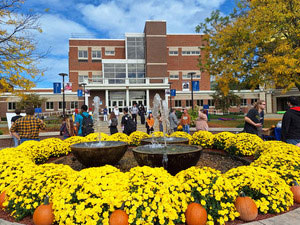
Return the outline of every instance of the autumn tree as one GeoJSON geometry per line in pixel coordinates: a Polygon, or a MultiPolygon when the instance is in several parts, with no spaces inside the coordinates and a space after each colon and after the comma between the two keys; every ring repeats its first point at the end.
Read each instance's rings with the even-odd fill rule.
{"type": "Polygon", "coordinates": [[[24,0],[0,0],[0,88],[1,86],[0,92],[6,91],[11,92],[15,91],[15,88],[28,89],[34,86],[34,81],[38,76],[42,75],[42,71],[37,66],[38,61],[42,55],[37,53],[36,48],[36,43],[33,37],[35,32],[41,32],[41,29],[38,23],[39,16],[31,13],[25,14],[20,12],[24,0]]]}
{"type": "Polygon", "coordinates": [[[22,95],[21,99],[17,104],[17,108],[20,109],[26,109],[26,107],[31,106],[35,108],[41,108],[41,107],[47,100],[47,98],[43,97],[41,97],[38,95],[34,93],[30,93],[32,94],[26,94],[22,95]]]}
{"type": "Polygon", "coordinates": [[[201,70],[206,70],[212,75],[216,76],[216,80],[225,94],[229,93],[229,83],[234,82],[243,83],[247,81],[252,90],[258,86],[266,88],[281,88],[286,91],[296,86],[300,91],[300,0],[239,0],[236,7],[230,15],[222,17],[219,11],[214,11],[210,17],[196,27],[196,31],[206,34],[208,44],[204,47],[205,61],[200,63],[201,70]]]}

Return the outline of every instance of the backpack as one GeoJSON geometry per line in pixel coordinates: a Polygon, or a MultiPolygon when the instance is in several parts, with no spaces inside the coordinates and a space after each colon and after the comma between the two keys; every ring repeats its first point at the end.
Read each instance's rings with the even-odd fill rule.
{"type": "Polygon", "coordinates": [[[127,125],[127,129],[129,134],[130,134],[135,131],[136,131],[137,127],[136,128],[136,124],[130,116],[128,116],[127,125]]]}
{"type": "Polygon", "coordinates": [[[118,120],[116,118],[112,118],[111,121],[111,125],[112,127],[116,127],[118,124],[118,120]]]}
{"type": "Polygon", "coordinates": [[[81,115],[83,118],[82,125],[81,130],[82,128],[82,136],[86,136],[91,133],[94,133],[93,122],[92,117],[90,115],[87,117],[82,114],[81,115]]]}

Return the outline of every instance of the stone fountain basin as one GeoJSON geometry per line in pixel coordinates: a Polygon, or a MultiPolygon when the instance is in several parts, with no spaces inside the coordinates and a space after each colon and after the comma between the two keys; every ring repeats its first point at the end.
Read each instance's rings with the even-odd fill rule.
{"type": "Polygon", "coordinates": [[[189,168],[196,165],[200,157],[202,152],[202,148],[198,146],[180,145],[167,145],[167,149],[162,145],[143,145],[133,149],[134,156],[139,166],[162,167],[164,167],[170,174],[175,175],[181,171],[189,168]],[[167,164],[163,164],[164,151],[167,156],[168,160],[167,164]]]}
{"type": "Polygon", "coordinates": [[[82,164],[87,167],[94,167],[103,166],[107,164],[112,165],[113,165],[117,164],[124,155],[128,148],[128,144],[126,142],[114,141],[102,141],[101,143],[97,142],[87,142],[75,144],[71,145],[70,147],[74,155],[78,160],[82,164]]]}
{"type": "MultiPolygon", "coordinates": [[[[187,144],[189,143],[189,139],[188,138],[178,137],[166,137],[166,142],[168,144],[187,144]]],[[[146,138],[141,140],[141,144],[144,145],[153,143],[152,142],[152,140],[154,139],[155,143],[157,143],[164,144],[165,142],[164,141],[164,137],[154,137],[153,139],[152,138],[146,138]]]]}

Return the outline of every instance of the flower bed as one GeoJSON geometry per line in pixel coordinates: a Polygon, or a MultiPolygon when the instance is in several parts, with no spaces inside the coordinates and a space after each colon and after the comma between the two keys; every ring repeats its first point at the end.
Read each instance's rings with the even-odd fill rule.
{"type": "MultiPolygon", "coordinates": [[[[37,165],[46,161],[49,157],[65,155],[70,152],[70,145],[99,139],[99,134],[91,134],[86,137],[72,137],[63,141],[55,138],[50,138],[39,142],[31,141],[26,142],[16,148],[8,148],[0,151],[0,192],[6,191],[7,198],[4,204],[5,210],[18,220],[28,215],[32,215],[35,208],[41,204],[47,194],[53,204],[55,219],[59,224],[109,224],[109,217],[114,210],[123,207],[129,217],[129,224],[173,224],[184,223],[186,218],[184,213],[189,203],[197,201],[207,210],[208,216],[207,224],[223,224],[227,221],[233,220],[240,215],[234,206],[234,202],[239,192],[243,191],[254,199],[260,213],[278,213],[288,210],[293,204],[293,196],[289,186],[292,179],[299,182],[300,154],[300,148],[292,145],[273,141],[263,142],[254,135],[244,134],[233,134],[223,133],[215,135],[205,131],[200,131],[191,136],[183,132],[175,132],[171,136],[189,138],[190,142],[205,147],[212,147],[223,149],[231,154],[246,156],[252,155],[258,158],[249,166],[243,166],[232,169],[223,174],[217,170],[205,167],[201,168],[192,167],[179,173],[175,176],[170,175],[162,168],[136,167],[125,173],[112,166],[85,169],[78,172],[65,165],[47,164],[37,165]]],[[[141,139],[149,137],[146,133],[137,131],[129,136],[118,133],[110,136],[101,134],[101,140],[112,140],[125,141],[133,145],[138,145],[141,139]]],[[[162,134],[158,133],[154,135],[160,136],[162,134]]]]}

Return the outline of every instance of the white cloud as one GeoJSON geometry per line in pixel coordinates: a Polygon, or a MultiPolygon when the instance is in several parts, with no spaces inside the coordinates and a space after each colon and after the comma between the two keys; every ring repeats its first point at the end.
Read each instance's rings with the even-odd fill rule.
{"type": "Polygon", "coordinates": [[[81,12],[83,16],[83,19],[88,26],[92,27],[101,32],[108,32],[110,37],[115,38],[121,37],[126,32],[143,32],[145,20],[166,20],[167,24],[167,33],[193,33],[196,25],[203,21],[207,17],[210,15],[211,11],[216,9],[226,1],[224,0],[185,0],[181,1],[175,0],[162,1],[152,0],[142,0],[138,1],[128,0],[126,1],[116,0],[114,1],[106,1],[101,3],[97,6],[90,4],[78,4],[78,8],[81,12]]]}

